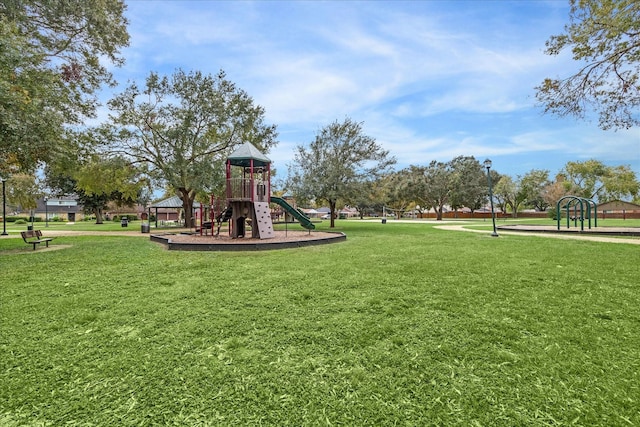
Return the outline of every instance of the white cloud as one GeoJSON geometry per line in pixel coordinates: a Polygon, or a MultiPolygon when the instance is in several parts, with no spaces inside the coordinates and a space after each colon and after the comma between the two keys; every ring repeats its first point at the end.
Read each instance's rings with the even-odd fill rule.
{"type": "Polygon", "coordinates": [[[447,161],[458,155],[490,156],[516,170],[519,165],[550,165],[586,156],[607,159],[628,159],[640,170],[638,135],[631,132],[604,133],[591,124],[544,117],[535,106],[534,87],[546,76],[566,75],[575,67],[568,53],[552,58],[543,53],[546,38],[561,31],[569,14],[566,2],[274,2],[193,1],[129,2],[132,46],[125,50],[128,65],[117,73],[119,78],[142,81],[151,70],[170,73],[177,67],[211,73],[224,69],[229,77],[266,109],[267,120],[279,126],[281,144],[269,154],[281,170],[292,159],[294,146],[310,142],[319,128],[348,116],[365,123],[365,130],[399,159],[399,166],[434,160],[447,161]]]}

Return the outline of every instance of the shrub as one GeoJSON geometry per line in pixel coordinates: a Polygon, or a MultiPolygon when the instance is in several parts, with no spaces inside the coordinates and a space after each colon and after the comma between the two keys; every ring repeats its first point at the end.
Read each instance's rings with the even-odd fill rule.
{"type": "Polygon", "coordinates": [[[114,215],[113,220],[114,222],[118,222],[122,220],[120,219],[126,218],[130,221],[134,221],[138,219],[137,215],[135,214],[123,214],[121,215],[114,215]]]}
{"type": "Polygon", "coordinates": [[[6,221],[9,222],[15,222],[21,219],[22,219],[25,221],[29,220],[28,219],[28,217],[16,216],[7,216],[6,221]]]}

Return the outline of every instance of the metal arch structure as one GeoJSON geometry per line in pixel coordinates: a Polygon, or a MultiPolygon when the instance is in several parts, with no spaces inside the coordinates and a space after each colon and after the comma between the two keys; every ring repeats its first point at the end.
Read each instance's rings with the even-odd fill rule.
{"type": "Polygon", "coordinates": [[[594,227],[597,227],[597,204],[591,199],[570,195],[559,198],[556,206],[557,218],[557,229],[560,230],[560,224],[562,213],[561,208],[566,209],[566,214],[567,228],[570,228],[570,223],[572,218],[571,214],[571,210],[573,207],[573,216],[574,226],[578,226],[578,218],[580,221],[580,227],[581,231],[584,231],[584,221],[586,216],[588,223],[588,229],[591,229],[592,212],[593,213],[594,227]]]}

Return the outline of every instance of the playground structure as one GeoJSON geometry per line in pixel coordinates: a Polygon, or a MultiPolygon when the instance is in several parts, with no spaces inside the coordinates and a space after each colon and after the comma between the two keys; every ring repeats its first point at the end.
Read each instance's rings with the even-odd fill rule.
{"type": "Polygon", "coordinates": [[[308,216],[293,207],[282,198],[271,196],[270,173],[270,160],[256,149],[252,144],[245,143],[230,155],[226,163],[226,190],[224,198],[215,198],[212,194],[209,207],[201,206],[196,213],[196,222],[200,224],[195,233],[167,233],[151,235],[151,240],[166,245],[168,250],[194,251],[243,251],[294,248],[338,242],[346,240],[344,233],[332,232],[311,232],[315,227],[308,216]],[[274,231],[270,207],[271,203],[279,205],[289,217],[295,218],[306,231],[274,231]],[[228,223],[228,237],[220,235],[222,223],[228,223]],[[202,237],[209,229],[213,238],[206,239],[202,237]],[[210,221],[204,221],[208,216],[210,221]],[[250,223],[250,237],[248,231],[250,223]]]}
{"type": "Polygon", "coordinates": [[[630,237],[640,236],[640,228],[635,227],[598,227],[597,218],[597,205],[593,200],[581,197],[569,195],[559,199],[556,205],[556,226],[519,224],[507,224],[497,227],[503,231],[511,231],[541,233],[567,234],[602,235],[630,237]],[[561,227],[561,222],[564,213],[566,220],[566,228],[561,227]],[[583,227],[586,219],[588,229],[583,227]],[[573,221],[574,228],[570,228],[573,221]],[[581,223],[578,228],[578,221],[581,223]]]}
{"type": "Polygon", "coordinates": [[[570,228],[572,219],[576,228],[580,220],[580,230],[584,232],[584,222],[586,217],[588,224],[588,229],[591,229],[592,221],[592,216],[594,221],[594,227],[597,227],[597,205],[593,200],[581,197],[571,195],[567,195],[558,200],[556,207],[557,225],[557,229],[560,230],[561,226],[560,224],[562,215],[562,210],[566,210],[566,229],[570,228]]]}
{"type": "Polygon", "coordinates": [[[222,224],[226,222],[229,226],[229,234],[232,239],[247,237],[262,240],[275,237],[271,215],[270,202],[278,205],[288,214],[297,220],[304,229],[311,230],[315,228],[309,217],[289,204],[284,199],[271,195],[271,186],[270,182],[271,172],[270,167],[271,161],[250,143],[244,143],[227,158],[226,165],[226,188],[224,201],[211,196],[209,211],[210,221],[206,223],[203,219],[206,215],[206,209],[200,209],[200,233],[206,232],[207,229],[211,229],[211,236],[219,237],[222,224]],[[250,236],[247,236],[248,230],[250,224],[250,236]]]}

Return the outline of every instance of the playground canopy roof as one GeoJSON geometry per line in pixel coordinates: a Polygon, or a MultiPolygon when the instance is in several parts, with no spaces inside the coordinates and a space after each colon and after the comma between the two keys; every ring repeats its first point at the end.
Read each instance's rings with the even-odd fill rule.
{"type": "Polygon", "coordinates": [[[250,167],[251,163],[252,159],[254,167],[264,167],[272,162],[252,144],[247,142],[238,147],[228,158],[229,163],[234,166],[250,167]]]}

